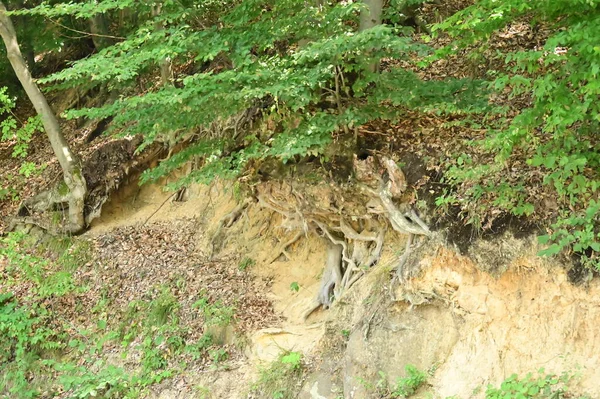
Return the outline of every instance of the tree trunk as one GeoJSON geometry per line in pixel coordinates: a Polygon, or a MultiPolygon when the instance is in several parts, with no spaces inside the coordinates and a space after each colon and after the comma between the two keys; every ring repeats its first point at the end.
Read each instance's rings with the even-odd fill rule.
{"type": "Polygon", "coordinates": [[[86,183],[81,171],[81,166],[71,150],[61,131],[59,124],[52,110],[31,75],[24,60],[19,47],[15,30],[10,18],[6,14],[6,7],[0,0],[0,34],[6,46],[8,58],[18,78],[40,117],[54,152],[57,157],[64,174],[64,180],[70,192],[69,197],[69,225],[66,229],[73,234],[81,231],[85,228],[84,209],[84,204],[87,193],[86,183]]]}
{"type": "MultiPolygon", "coordinates": [[[[35,56],[34,49],[31,37],[28,34],[28,37],[21,37],[21,51],[27,64],[29,71],[34,76],[36,75],[36,71],[35,56]]],[[[27,19],[31,17],[25,16],[17,16],[16,19],[16,26],[26,26],[32,22],[27,20],[27,19]]],[[[23,0],[15,0],[13,10],[20,10],[26,8],[23,0]]]]}
{"type": "MultiPolygon", "coordinates": [[[[173,73],[172,64],[169,57],[165,57],[158,61],[160,70],[162,86],[169,86],[173,85],[173,73]]],[[[153,7],[152,13],[155,18],[161,14],[162,5],[160,4],[153,7]]],[[[155,21],[155,29],[158,31],[163,30],[164,28],[160,21],[155,21]]]]}
{"type": "MultiPolygon", "coordinates": [[[[359,32],[372,28],[382,23],[382,13],[384,4],[384,0],[363,0],[366,6],[362,11],[360,15],[359,28],[359,32]]],[[[377,71],[379,64],[378,62],[369,66],[369,69],[373,72],[377,71]]]]}
{"type": "Polygon", "coordinates": [[[363,31],[374,27],[381,24],[382,20],[383,0],[363,0],[367,7],[361,12],[360,16],[359,31],[363,31]]]}
{"type": "Polygon", "coordinates": [[[105,14],[97,14],[89,19],[90,29],[91,34],[92,32],[92,40],[97,51],[99,51],[114,44],[113,40],[108,37],[108,24],[104,15],[105,14]]]}

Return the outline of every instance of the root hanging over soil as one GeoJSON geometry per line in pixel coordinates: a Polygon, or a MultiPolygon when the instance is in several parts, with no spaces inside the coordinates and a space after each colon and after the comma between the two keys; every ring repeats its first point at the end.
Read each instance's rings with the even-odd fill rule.
{"type": "Polygon", "coordinates": [[[311,195],[305,187],[301,189],[290,184],[285,190],[277,190],[273,187],[256,193],[258,205],[281,216],[281,227],[289,231],[298,231],[291,240],[285,242],[277,249],[271,263],[282,256],[289,258],[287,249],[304,235],[311,232],[320,236],[328,242],[327,252],[322,279],[315,303],[315,307],[308,312],[307,317],[318,305],[328,309],[371,267],[377,263],[381,256],[386,233],[390,225],[395,232],[408,235],[406,248],[398,263],[396,274],[401,282],[411,274],[409,258],[413,252],[414,236],[426,237],[421,246],[432,234],[426,223],[412,209],[402,212],[394,201],[400,199],[407,187],[403,172],[392,159],[369,157],[363,161],[355,160],[355,170],[361,192],[352,189],[344,193],[339,186],[328,188],[329,197],[323,199],[323,191],[311,195]],[[351,202],[343,198],[353,198],[351,202]]]}
{"type": "Polygon", "coordinates": [[[327,259],[326,264],[317,298],[318,303],[326,308],[331,306],[333,298],[335,297],[335,289],[341,287],[342,275],[341,269],[342,265],[342,254],[343,248],[341,245],[330,243],[327,249],[327,259]]]}
{"type": "Polygon", "coordinates": [[[304,234],[304,232],[300,231],[302,232],[299,232],[293,237],[289,240],[284,243],[275,251],[275,255],[273,257],[269,262],[269,264],[274,262],[283,255],[288,261],[291,257],[287,251],[287,248],[299,240],[304,234]]]}

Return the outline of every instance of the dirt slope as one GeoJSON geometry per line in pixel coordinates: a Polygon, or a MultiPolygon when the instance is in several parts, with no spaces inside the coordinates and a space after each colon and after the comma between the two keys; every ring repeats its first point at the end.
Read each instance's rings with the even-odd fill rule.
{"type": "MultiPolygon", "coordinates": [[[[188,380],[207,387],[212,398],[244,398],[261,365],[274,360],[283,350],[302,351],[308,360],[309,371],[299,398],[358,398],[379,397],[366,387],[365,381],[377,382],[382,371],[391,383],[404,374],[404,365],[412,364],[432,374],[420,394],[443,398],[454,396],[467,399],[484,397],[486,384],[498,384],[513,373],[524,375],[542,368],[553,373],[580,371],[575,387],[577,391],[600,398],[597,346],[600,339],[600,282],[594,279],[586,286],[577,287],[570,284],[562,267],[536,257],[533,241],[516,241],[506,236],[479,246],[473,254],[483,264],[478,264],[439,243],[431,246],[420,265],[421,273],[401,286],[391,283],[390,274],[403,247],[403,238],[389,231],[381,261],[329,310],[318,310],[306,317],[313,306],[325,260],[325,242],[312,234],[288,248],[289,260],[284,256],[275,257],[275,248],[294,234],[279,227],[279,216],[252,204],[238,221],[226,231],[219,256],[255,260],[249,269],[254,278],[267,282],[265,294],[278,317],[268,327],[243,331],[247,345],[232,369],[185,375],[188,380]],[[510,260],[496,278],[486,272],[485,260],[508,243],[514,243],[510,260]],[[297,291],[291,289],[292,282],[299,286],[297,291]]],[[[171,202],[169,193],[162,192],[160,186],[131,187],[122,189],[105,207],[102,216],[94,222],[88,235],[93,236],[120,228],[158,222],[172,224],[183,218],[194,218],[198,231],[196,249],[207,252],[220,219],[235,207],[234,190],[220,185],[209,187],[190,187],[186,202],[171,202]]],[[[187,388],[190,384],[179,381],[163,385],[154,393],[157,399],[203,397],[187,388]]]]}

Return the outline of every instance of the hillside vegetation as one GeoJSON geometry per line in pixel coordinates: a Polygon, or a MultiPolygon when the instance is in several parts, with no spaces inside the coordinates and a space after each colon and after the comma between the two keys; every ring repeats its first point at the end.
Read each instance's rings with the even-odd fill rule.
{"type": "MultiPolygon", "coordinates": [[[[253,230],[247,215],[253,207],[268,211],[283,234],[266,263],[291,258],[289,248],[316,235],[326,243],[318,293],[304,317],[336,305],[345,293],[383,259],[392,232],[406,238],[387,274],[401,286],[419,272],[419,261],[442,241],[467,256],[477,237],[536,237],[542,257],[561,259],[574,283],[588,282],[600,268],[600,160],[597,136],[600,125],[600,0],[476,0],[472,1],[374,0],[272,0],[134,1],[130,0],[0,1],[0,137],[0,363],[3,367],[0,394],[10,397],[145,397],[151,387],[190,369],[220,368],[224,360],[242,358],[244,352],[230,340],[232,319],[240,330],[265,327],[278,316],[263,293],[266,282],[247,274],[256,259],[227,251],[234,225],[243,223],[259,237],[275,228],[270,223],[253,230]],[[138,185],[160,185],[170,192],[156,212],[168,201],[183,202],[196,184],[229,187],[235,202],[212,226],[197,249],[197,219],[180,218],[176,229],[148,223],[154,212],[135,229],[92,235],[86,233],[107,206],[123,199],[117,194],[138,185]],[[167,275],[145,262],[177,266],[167,275]],[[106,355],[111,351],[136,367],[122,366],[106,355]],[[207,282],[204,275],[214,269],[220,278],[207,282]],[[121,263],[113,257],[120,251],[128,254],[121,263]],[[144,287],[122,300],[132,286],[144,287]],[[192,269],[204,277],[189,277],[192,269]],[[139,275],[130,267],[141,264],[139,275]]],[[[292,350],[277,361],[285,378],[302,378],[306,361],[292,350]]],[[[537,382],[553,396],[553,375],[507,381],[531,390],[537,382]]],[[[294,389],[280,385],[265,394],[282,398],[294,389]]],[[[390,386],[380,397],[407,397],[418,390],[395,394],[390,386]]],[[[497,258],[487,272],[500,274],[504,269],[497,258]]],[[[511,397],[490,387],[488,398],[511,397]]],[[[247,395],[266,393],[258,384],[247,395]]]]}

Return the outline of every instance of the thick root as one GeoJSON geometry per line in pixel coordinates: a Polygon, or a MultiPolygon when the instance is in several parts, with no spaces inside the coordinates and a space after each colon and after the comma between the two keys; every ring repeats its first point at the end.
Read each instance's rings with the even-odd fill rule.
{"type": "Polygon", "coordinates": [[[330,243],[327,249],[327,260],[320,287],[318,294],[318,302],[326,308],[330,307],[334,298],[337,298],[340,292],[342,277],[341,267],[342,265],[342,254],[343,248],[341,245],[330,243]]]}
{"type": "Polygon", "coordinates": [[[380,199],[385,209],[387,210],[389,219],[394,230],[404,234],[410,234],[430,236],[431,232],[424,222],[412,210],[411,219],[408,218],[398,210],[392,199],[392,197],[387,188],[381,187],[378,193],[380,199]],[[416,217],[415,221],[411,220],[416,217]]]}

